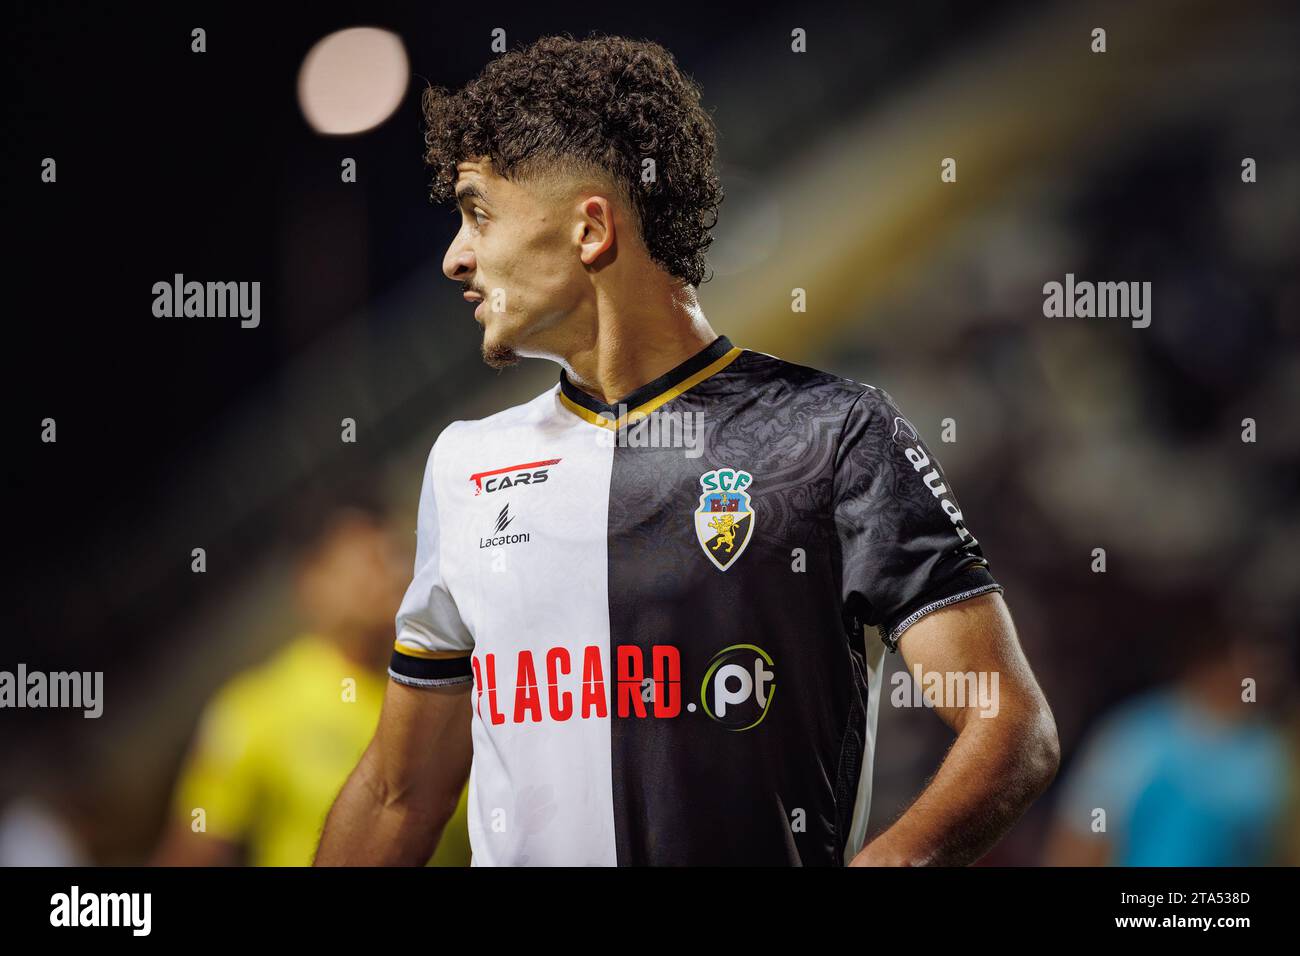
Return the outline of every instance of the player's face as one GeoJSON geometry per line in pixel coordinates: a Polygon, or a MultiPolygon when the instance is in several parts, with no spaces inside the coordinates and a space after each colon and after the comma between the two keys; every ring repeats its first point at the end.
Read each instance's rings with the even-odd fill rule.
{"type": "Polygon", "coordinates": [[[564,199],[551,190],[529,184],[514,183],[496,174],[488,161],[459,163],[456,190],[462,226],[448,249],[443,262],[443,273],[458,283],[475,306],[475,318],[484,329],[483,358],[493,368],[512,364],[520,356],[547,356],[554,353],[552,342],[562,321],[576,309],[586,283],[575,240],[574,221],[564,199]]]}

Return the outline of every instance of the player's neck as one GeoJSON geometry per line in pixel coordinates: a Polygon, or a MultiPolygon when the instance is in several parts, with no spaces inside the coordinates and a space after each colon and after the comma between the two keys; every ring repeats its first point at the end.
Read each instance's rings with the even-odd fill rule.
{"type": "Polygon", "coordinates": [[[670,288],[650,302],[635,302],[631,310],[614,311],[610,303],[600,303],[603,307],[565,354],[561,362],[571,383],[607,404],[615,403],[685,362],[718,338],[700,308],[693,289],[688,287],[670,288]]]}

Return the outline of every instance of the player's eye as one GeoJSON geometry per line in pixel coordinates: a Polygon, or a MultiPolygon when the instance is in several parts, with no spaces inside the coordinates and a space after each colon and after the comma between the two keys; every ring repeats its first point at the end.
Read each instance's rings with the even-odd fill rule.
{"type": "Polygon", "coordinates": [[[476,223],[480,226],[484,224],[486,218],[482,211],[476,207],[473,211],[476,223]]]}

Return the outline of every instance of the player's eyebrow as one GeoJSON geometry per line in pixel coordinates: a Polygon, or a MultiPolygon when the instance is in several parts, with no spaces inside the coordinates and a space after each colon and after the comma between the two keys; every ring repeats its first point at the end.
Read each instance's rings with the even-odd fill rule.
{"type": "Polygon", "coordinates": [[[456,201],[457,205],[463,205],[470,199],[477,199],[486,205],[491,205],[490,201],[483,190],[473,183],[469,183],[456,192],[456,201]]]}

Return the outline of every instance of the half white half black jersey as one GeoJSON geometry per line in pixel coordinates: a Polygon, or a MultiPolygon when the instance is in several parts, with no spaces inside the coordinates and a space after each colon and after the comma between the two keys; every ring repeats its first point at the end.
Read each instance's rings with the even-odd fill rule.
{"type": "Polygon", "coordinates": [[[398,615],[391,678],[415,686],[469,682],[474,748],[468,821],[475,865],[843,864],[861,848],[866,831],[882,658],[911,624],[940,607],[999,589],[936,460],[885,391],[734,346],[723,338],[613,407],[596,400],[565,379],[536,399],[482,420],[455,422],[441,433],[429,457],[421,494],[415,574],[398,615]]]}

